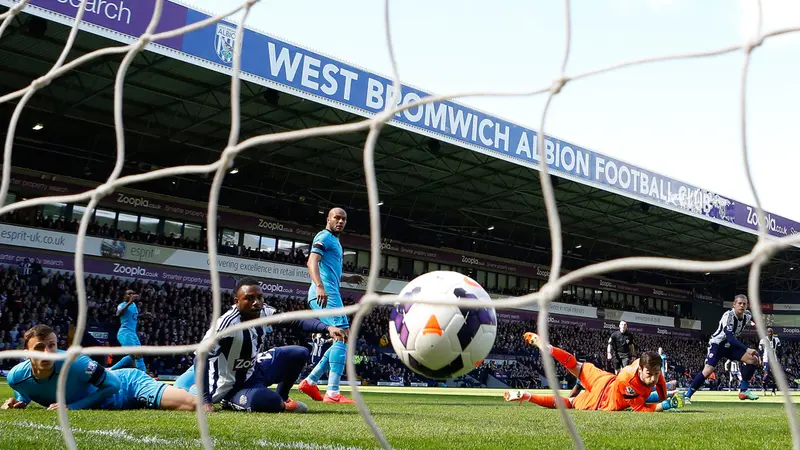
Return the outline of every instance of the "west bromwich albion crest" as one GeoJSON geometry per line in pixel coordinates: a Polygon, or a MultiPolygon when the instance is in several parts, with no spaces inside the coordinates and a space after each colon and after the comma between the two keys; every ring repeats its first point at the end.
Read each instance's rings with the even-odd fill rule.
{"type": "Polygon", "coordinates": [[[215,37],[215,49],[218,56],[224,63],[228,64],[232,63],[236,36],[236,28],[220,23],[217,25],[215,37]]]}

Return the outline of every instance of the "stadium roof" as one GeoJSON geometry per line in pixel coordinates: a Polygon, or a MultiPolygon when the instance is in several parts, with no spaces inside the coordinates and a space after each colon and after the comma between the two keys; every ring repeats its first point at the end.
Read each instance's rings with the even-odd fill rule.
{"type": "MultiPolygon", "coordinates": [[[[549,262],[549,235],[537,170],[394,126],[386,126],[382,132],[375,158],[382,205],[384,237],[430,245],[451,247],[545,264],[549,262]]],[[[126,77],[123,108],[126,134],[126,174],[185,164],[206,164],[217,160],[227,141],[230,123],[229,75],[150,51],[137,55],[126,77]]],[[[622,256],[653,255],[699,259],[725,259],[746,254],[757,240],[752,234],[563,177],[556,181],[556,192],[564,233],[567,269],[622,256]]],[[[261,214],[311,223],[318,221],[318,210],[338,204],[351,210],[351,226],[366,233],[368,222],[362,151],[366,133],[353,133],[266,146],[243,153],[236,161],[237,174],[226,177],[220,204],[261,214]]],[[[116,145],[113,126],[113,84],[122,56],[98,58],[62,76],[36,94],[26,108],[18,126],[12,165],[101,182],[112,171],[116,145]]],[[[358,121],[362,116],[249,81],[241,85],[242,138],[268,133],[358,121]]],[[[0,39],[0,89],[4,93],[20,89],[49,70],[64,46],[70,27],[29,15],[19,15],[0,39]]],[[[623,279],[663,283],[665,276],[672,285],[729,295],[746,284],[746,270],[720,274],[616,274],[623,279]]],[[[784,293],[800,289],[797,250],[783,253],[765,268],[765,289],[784,293]]],[[[206,200],[211,178],[189,176],[148,182],[135,188],[197,200],[206,200]]],[[[118,42],[84,31],[78,35],[69,59],[118,42]]],[[[0,119],[6,124],[15,105],[0,105],[0,119]]]]}

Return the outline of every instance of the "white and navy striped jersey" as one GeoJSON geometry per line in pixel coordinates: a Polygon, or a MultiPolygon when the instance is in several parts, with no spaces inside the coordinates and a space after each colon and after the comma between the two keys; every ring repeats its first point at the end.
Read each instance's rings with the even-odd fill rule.
{"type": "Polygon", "coordinates": [[[717,328],[709,340],[709,344],[721,344],[727,341],[726,331],[732,333],[737,339],[746,326],[750,324],[752,320],[752,315],[749,310],[745,310],[742,318],[741,319],[737,317],[735,311],[732,309],[725,312],[720,320],[717,328]]]}
{"type": "Polygon", "coordinates": [[[740,370],[738,361],[731,360],[729,359],[725,364],[725,370],[729,371],[731,375],[735,375],[739,374],[740,370]]]}
{"type": "MultiPolygon", "coordinates": [[[[272,326],[254,326],[234,333],[219,340],[208,356],[208,391],[213,402],[219,402],[236,386],[240,386],[252,376],[256,368],[256,359],[258,354],[265,351],[266,335],[272,331],[272,326]]],[[[229,311],[219,317],[215,329],[220,332],[242,322],[241,315],[234,305],[229,311]]],[[[265,304],[259,317],[266,317],[274,315],[277,310],[265,304]]]]}
{"type": "Polygon", "coordinates": [[[780,358],[781,342],[779,338],[775,334],[771,337],[766,337],[762,339],[759,343],[759,352],[762,356],[763,362],[768,364],[769,360],[769,354],[767,350],[767,346],[769,346],[774,350],[776,357],[780,358]]]}

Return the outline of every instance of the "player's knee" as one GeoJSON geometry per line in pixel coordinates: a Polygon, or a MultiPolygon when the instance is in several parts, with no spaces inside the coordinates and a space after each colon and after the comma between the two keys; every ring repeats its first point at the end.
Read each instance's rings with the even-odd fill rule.
{"type": "Polygon", "coordinates": [[[284,402],[276,392],[265,388],[256,390],[249,395],[247,408],[254,412],[259,412],[276,413],[282,411],[284,402]]]}

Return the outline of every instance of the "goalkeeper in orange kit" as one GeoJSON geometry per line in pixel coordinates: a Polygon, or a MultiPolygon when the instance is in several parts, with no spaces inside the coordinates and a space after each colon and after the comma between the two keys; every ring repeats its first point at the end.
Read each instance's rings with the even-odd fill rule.
{"type": "MultiPolygon", "coordinates": [[[[504,396],[505,400],[520,402],[529,401],[548,408],[556,408],[556,401],[561,401],[567,408],[585,410],[621,411],[629,408],[638,412],[658,412],[682,408],[684,404],[682,394],[677,393],[670,397],[667,391],[667,384],[661,370],[661,356],[655,352],[643,352],[639,358],[620,370],[616,376],[598,368],[592,364],[578,362],[573,355],[557,347],[549,346],[550,354],[572,374],[579,379],[585,390],[576,396],[568,398],[533,394],[523,391],[507,391],[504,396]]],[[[529,344],[540,346],[539,337],[535,333],[527,332],[524,337],[529,344]]]]}

